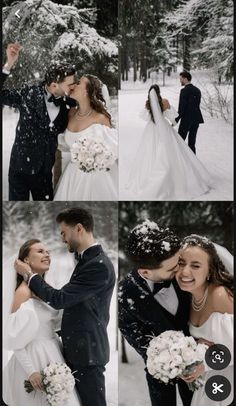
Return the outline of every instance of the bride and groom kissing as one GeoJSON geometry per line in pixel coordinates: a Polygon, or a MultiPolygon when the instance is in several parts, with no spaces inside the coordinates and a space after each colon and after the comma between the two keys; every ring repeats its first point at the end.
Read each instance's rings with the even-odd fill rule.
{"type": "MultiPolygon", "coordinates": [[[[118,294],[119,308],[119,328],[128,342],[144,360],[146,376],[152,406],[176,406],[176,384],[184,406],[207,406],[216,402],[210,400],[205,391],[204,386],[192,393],[186,384],[194,382],[198,377],[202,376],[204,383],[212,376],[216,375],[216,371],[211,370],[205,361],[195,367],[189,375],[173,379],[171,383],[166,384],[155,378],[147,369],[147,349],[151,339],[169,330],[182,331],[185,336],[191,336],[197,341],[210,346],[214,344],[224,344],[233,354],[233,270],[232,255],[224,248],[204,237],[193,234],[186,237],[181,241],[177,235],[168,228],[163,228],[153,221],[147,220],[137,225],[130,233],[127,240],[126,253],[133,266],[133,270],[120,281],[118,294]]],[[[228,367],[220,371],[232,384],[233,372],[233,356],[228,367]]],[[[232,403],[233,390],[225,402],[216,404],[220,406],[232,403]]]]}
{"type": "MultiPolygon", "coordinates": [[[[106,102],[109,98],[107,88],[97,77],[87,74],[76,80],[74,67],[66,63],[52,64],[46,71],[44,82],[19,89],[10,89],[4,88],[2,92],[2,102],[19,110],[19,121],[16,128],[16,134],[11,153],[9,172],[9,200],[22,201],[29,200],[31,194],[33,200],[111,200],[117,200],[117,131],[112,125],[111,116],[107,109],[106,102]],[[105,151],[109,153],[114,159],[107,170],[95,170],[96,161],[93,167],[93,157],[88,151],[83,163],[83,168],[79,167],[78,162],[70,161],[66,167],[54,192],[53,187],[53,178],[52,174],[57,148],[66,152],[71,152],[73,145],[80,141],[80,151],[87,140],[95,142],[100,146],[100,161],[104,160],[105,151]],[[89,165],[89,170],[84,169],[89,165]]],[[[3,79],[5,83],[19,57],[21,46],[17,43],[7,45],[7,60],[2,72],[3,79]]]]}
{"type": "Polygon", "coordinates": [[[76,253],[78,262],[68,283],[60,289],[55,289],[44,281],[44,274],[50,269],[50,256],[46,246],[36,239],[25,242],[20,249],[18,258],[15,262],[15,268],[18,273],[16,289],[12,291],[13,303],[9,304],[9,312],[5,329],[5,341],[7,349],[13,351],[13,355],[4,370],[3,390],[4,400],[8,406],[39,406],[47,405],[46,394],[42,390],[42,379],[40,371],[51,363],[60,362],[66,362],[74,374],[76,382],[76,388],[67,402],[59,403],[64,406],[106,406],[104,373],[106,364],[109,360],[109,344],[107,330],[110,303],[115,281],[115,274],[113,265],[99,244],[95,242],[93,235],[94,220],[89,212],[81,208],[70,208],[59,213],[56,220],[59,225],[62,240],[67,246],[69,252],[76,253]],[[57,334],[53,331],[56,319],[61,319],[60,309],[64,309],[61,322],[60,334],[62,339],[63,351],[57,334]],[[24,382],[28,378],[35,391],[29,394],[24,390],[24,382]]]}

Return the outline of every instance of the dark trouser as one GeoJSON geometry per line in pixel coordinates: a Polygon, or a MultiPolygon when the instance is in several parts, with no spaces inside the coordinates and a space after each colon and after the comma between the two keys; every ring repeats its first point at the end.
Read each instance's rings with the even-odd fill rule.
{"type": "Polygon", "coordinates": [[[40,173],[33,175],[24,174],[19,172],[16,172],[10,168],[9,173],[9,201],[28,201],[30,197],[30,191],[34,201],[46,201],[53,200],[53,192],[52,177],[52,173],[40,173]]]}
{"type": "Polygon", "coordinates": [[[194,124],[187,128],[181,125],[181,122],[178,131],[179,135],[185,140],[187,137],[188,135],[188,145],[195,154],[196,154],[196,150],[195,145],[196,141],[196,137],[199,125],[200,124],[194,124]]]}
{"type": "MultiPolygon", "coordinates": [[[[146,371],[146,377],[148,385],[151,402],[151,406],[177,406],[176,395],[176,386],[170,384],[166,385],[161,383],[153,377],[146,371]]],[[[181,398],[184,406],[190,406],[193,394],[188,388],[186,383],[180,379],[178,383],[178,387],[181,398]]]]}
{"type": "Polygon", "coordinates": [[[105,367],[103,366],[97,366],[79,367],[77,366],[70,369],[78,371],[74,375],[76,382],[76,388],[78,392],[81,402],[81,406],[106,406],[105,391],[105,379],[104,375],[105,367]]]}

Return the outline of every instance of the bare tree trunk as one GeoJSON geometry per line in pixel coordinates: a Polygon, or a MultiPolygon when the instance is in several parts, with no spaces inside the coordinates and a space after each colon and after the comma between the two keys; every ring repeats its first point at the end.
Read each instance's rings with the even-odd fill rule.
{"type": "Polygon", "coordinates": [[[183,39],[183,69],[189,71],[191,70],[190,55],[190,37],[189,35],[185,35],[183,39]]]}
{"type": "Polygon", "coordinates": [[[133,59],[133,81],[136,82],[137,78],[137,51],[136,42],[134,39],[133,48],[133,53],[134,51],[133,59]]]}

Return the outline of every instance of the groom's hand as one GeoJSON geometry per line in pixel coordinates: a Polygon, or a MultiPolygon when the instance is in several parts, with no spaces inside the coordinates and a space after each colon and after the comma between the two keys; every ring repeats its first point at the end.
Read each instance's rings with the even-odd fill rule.
{"type": "Polygon", "coordinates": [[[7,57],[7,61],[5,65],[3,66],[8,70],[10,70],[15,63],[17,62],[21,48],[22,48],[20,44],[16,42],[17,43],[12,43],[8,44],[6,51],[7,57]]]}
{"type": "Polygon", "coordinates": [[[16,260],[15,261],[14,266],[17,273],[23,276],[26,273],[32,272],[31,267],[26,263],[18,259],[16,260]]]}

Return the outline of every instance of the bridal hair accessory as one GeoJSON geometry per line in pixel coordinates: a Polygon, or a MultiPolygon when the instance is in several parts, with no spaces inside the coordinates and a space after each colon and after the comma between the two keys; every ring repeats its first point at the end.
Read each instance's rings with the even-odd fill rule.
{"type": "Polygon", "coordinates": [[[207,287],[202,298],[199,300],[195,300],[193,296],[192,297],[192,308],[197,312],[198,312],[203,309],[206,303],[206,302],[208,295],[208,285],[207,287]]]}
{"type": "Polygon", "coordinates": [[[219,258],[228,272],[233,275],[234,271],[233,256],[226,248],[216,243],[215,243],[206,237],[195,234],[191,234],[191,235],[184,238],[181,248],[184,249],[189,245],[198,246],[203,248],[208,245],[210,246],[214,246],[214,247],[219,258]]]}

